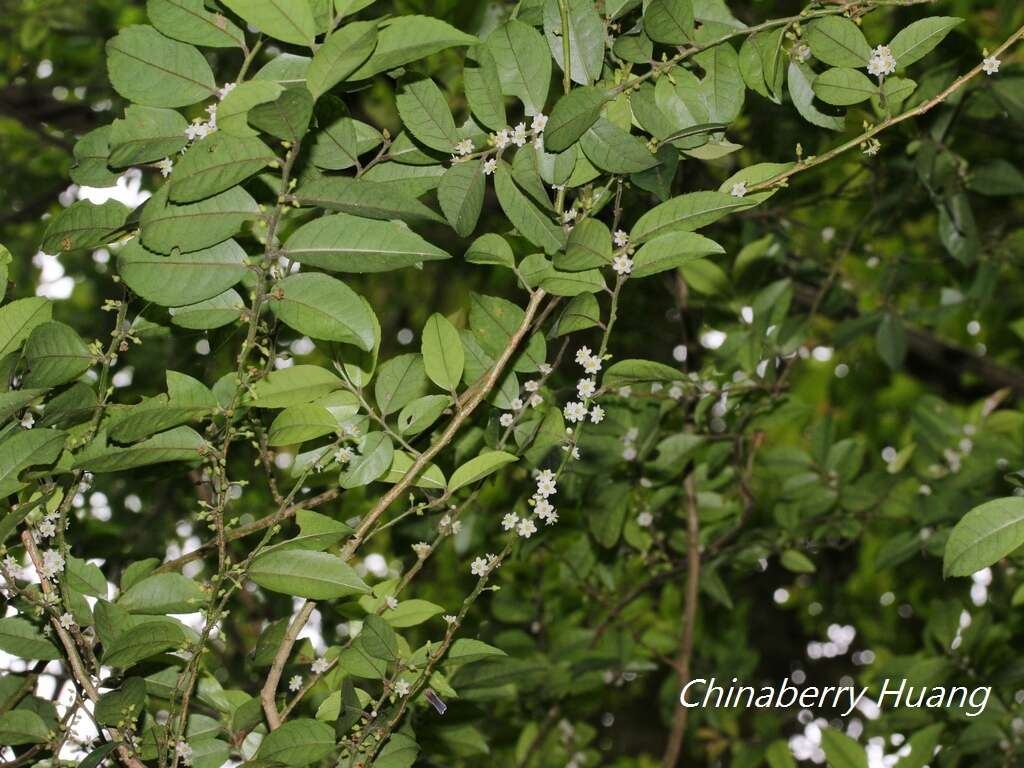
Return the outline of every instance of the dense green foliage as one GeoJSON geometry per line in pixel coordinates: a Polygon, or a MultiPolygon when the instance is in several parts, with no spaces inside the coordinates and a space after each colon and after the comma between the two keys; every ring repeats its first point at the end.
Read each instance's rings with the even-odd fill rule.
{"type": "Polygon", "coordinates": [[[1024,299],[1023,8],[1014,0],[856,0],[807,4],[734,0],[529,0],[507,3],[340,0],[20,0],[0,24],[0,279],[0,557],[6,613],[0,620],[0,754],[8,765],[249,766],[657,766],[1011,767],[1024,763],[1024,669],[1020,662],[1024,489],[1024,299]],[[679,695],[691,679],[867,686],[876,700],[883,680],[993,688],[985,708],[683,708],[679,695]]]}

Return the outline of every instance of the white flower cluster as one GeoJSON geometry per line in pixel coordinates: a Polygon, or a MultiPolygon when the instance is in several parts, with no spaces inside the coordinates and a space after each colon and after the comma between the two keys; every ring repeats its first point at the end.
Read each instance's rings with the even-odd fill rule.
{"type": "Polygon", "coordinates": [[[321,657],[314,660],[311,666],[311,671],[317,675],[323,675],[330,667],[330,661],[325,658],[321,657]]]}
{"type": "Polygon", "coordinates": [[[596,405],[591,408],[589,402],[596,392],[597,386],[595,379],[591,377],[602,369],[602,362],[600,357],[592,353],[589,347],[583,346],[576,351],[575,360],[589,376],[580,379],[577,384],[577,393],[580,399],[566,404],[563,409],[563,415],[566,420],[572,423],[578,423],[584,421],[589,415],[591,423],[598,423],[603,420],[605,414],[603,409],[596,405]]]}
{"type": "Polygon", "coordinates": [[[396,695],[400,697],[408,696],[411,691],[411,686],[409,682],[405,680],[396,680],[393,685],[393,689],[396,695]]]}
{"type": "MultiPolygon", "coordinates": [[[[529,502],[536,518],[548,525],[554,525],[558,520],[558,513],[548,498],[557,493],[557,478],[556,473],[549,469],[545,469],[535,472],[536,489],[529,502]]],[[[521,538],[530,538],[538,529],[533,517],[521,516],[511,512],[504,515],[501,523],[504,530],[509,531],[514,530],[521,538]]]]}
{"type": "Polygon", "coordinates": [[[192,765],[193,757],[193,749],[184,741],[178,741],[175,747],[176,754],[181,763],[187,766],[192,765]]]}
{"type": "Polygon", "coordinates": [[[57,526],[60,516],[59,511],[55,510],[50,512],[40,521],[35,526],[36,540],[40,541],[45,538],[49,538],[55,536],[57,532],[57,526]]]}
{"type": "Polygon", "coordinates": [[[490,573],[493,568],[497,566],[497,556],[489,553],[484,557],[478,557],[474,559],[471,565],[471,574],[475,576],[482,577],[490,573]]]}
{"type": "Polygon", "coordinates": [[[881,77],[889,75],[895,72],[897,64],[895,57],[888,46],[880,45],[873,50],[867,65],[867,69],[870,74],[877,77],[881,77]]]}
{"type": "MultiPolygon", "coordinates": [[[[204,139],[209,135],[217,131],[217,104],[207,106],[206,111],[209,118],[205,121],[199,118],[197,118],[185,128],[185,135],[190,143],[204,139]]],[[[182,149],[183,153],[187,147],[182,149]]]]}
{"type": "MultiPolygon", "coordinates": [[[[503,150],[511,145],[522,148],[530,140],[535,148],[543,151],[543,133],[549,117],[541,113],[533,116],[530,127],[526,126],[525,122],[521,122],[512,128],[505,128],[491,135],[490,142],[497,150],[503,150]]],[[[473,149],[472,142],[468,139],[460,142],[456,147],[456,156],[453,156],[453,161],[457,161],[463,157],[472,153],[473,149]]],[[[496,159],[490,158],[485,161],[482,168],[484,175],[490,175],[494,173],[497,163],[496,159]]]]}
{"type": "Polygon", "coordinates": [[[994,56],[987,56],[987,54],[982,63],[982,69],[986,75],[990,76],[999,72],[1001,63],[1000,59],[994,56]]]}
{"type": "Polygon", "coordinates": [[[54,549],[48,549],[43,553],[41,575],[45,579],[56,580],[64,570],[65,562],[63,555],[58,551],[54,549]]]}
{"type": "Polygon", "coordinates": [[[635,427],[631,427],[622,438],[623,446],[622,458],[627,461],[633,461],[637,458],[638,454],[635,443],[639,436],[639,429],[635,427]]]}

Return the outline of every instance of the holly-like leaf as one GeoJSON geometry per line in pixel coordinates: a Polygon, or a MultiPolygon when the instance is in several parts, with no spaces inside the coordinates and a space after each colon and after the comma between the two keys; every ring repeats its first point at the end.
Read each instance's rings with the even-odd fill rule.
{"type": "Polygon", "coordinates": [[[503,93],[517,98],[523,103],[527,116],[543,112],[549,91],[552,63],[549,48],[543,37],[532,27],[516,19],[510,19],[493,31],[486,39],[485,45],[495,60],[503,93]]]}
{"type": "Polygon", "coordinates": [[[319,30],[309,0],[223,0],[224,5],[264,33],[273,38],[285,42],[312,47],[319,30]]]}
{"type": "Polygon", "coordinates": [[[297,273],[289,276],[277,284],[274,296],[269,303],[272,311],[288,326],[301,333],[316,339],[349,343],[369,352],[374,348],[376,336],[372,312],[361,297],[340,280],[318,273],[297,273]]]}
{"type": "Polygon", "coordinates": [[[138,104],[159,107],[181,107],[190,105],[215,95],[217,90],[212,70],[202,53],[193,46],[164,36],[153,27],[146,25],[124,27],[117,36],[107,42],[107,68],[111,84],[120,95],[138,104]]]}

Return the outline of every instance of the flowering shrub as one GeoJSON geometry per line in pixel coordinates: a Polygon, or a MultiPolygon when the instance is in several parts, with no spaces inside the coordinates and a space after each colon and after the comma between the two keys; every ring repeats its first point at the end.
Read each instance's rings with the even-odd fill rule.
{"type": "MultiPolygon", "coordinates": [[[[909,290],[905,264],[859,306],[856,283],[879,264],[869,241],[899,227],[901,195],[922,194],[932,220],[915,232],[939,270],[975,275],[974,301],[993,294],[1001,261],[1019,259],[1020,237],[971,207],[972,195],[1021,195],[1024,178],[1011,163],[970,166],[954,149],[960,119],[989,132],[1020,133],[1022,79],[1008,66],[1024,27],[983,48],[962,32],[964,19],[922,13],[925,0],[821,2],[780,18],[717,0],[531,0],[494,8],[480,28],[423,15],[379,12],[367,0],[148,0],[145,19],[123,25],[104,48],[116,118],[76,138],[71,179],[81,187],[107,188],[133,167],[153,194],[138,206],[78,199],[47,219],[40,250],[51,257],[101,253],[104,337],[82,337],[88,322],[21,282],[0,309],[2,541],[5,614],[0,641],[9,674],[0,683],[0,739],[10,764],[164,766],[626,765],[894,765],[1002,765],[1022,760],[1020,675],[1012,653],[1013,553],[1024,541],[1024,505],[1003,476],[1023,461],[1021,415],[1007,406],[1018,375],[976,350],[956,351],[916,327],[943,319],[909,290]],[[997,686],[997,702],[975,721],[957,712],[772,712],[683,708],[678,692],[696,677],[821,676],[807,662],[846,656],[859,632],[867,638],[840,672],[869,685],[884,675],[997,686]],[[984,398],[928,394],[928,382],[874,397],[881,378],[930,357],[952,384],[976,376],[984,398]],[[857,412],[818,394],[824,364],[839,380],[851,374],[837,347],[864,364],[857,412]],[[798,232],[802,208],[867,200],[845,224],[798,232]],[[739,142],[783,119],[800,128],[759,157],[739,142]],[[932,608],[911,642],[895,639],[913,603],[932,608]],[[922,574],[888,614],[908,562],[922,574]],[[881,427],[871,418],[886,407],[900,414],[881,427]],[[788,641],[806,661],[772,648],[788,641]]],[[[28,259],[3,251],[4,286],[28,259]]]]}

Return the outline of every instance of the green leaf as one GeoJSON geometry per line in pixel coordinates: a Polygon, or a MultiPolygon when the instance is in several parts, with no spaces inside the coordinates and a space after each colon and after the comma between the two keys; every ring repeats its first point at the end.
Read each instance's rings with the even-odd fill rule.
{"type": "Polygon", "coordinates": [[[651,361],[639,359],[627,359],[618,362],[609,367],[602,380],[602,385],[607,388],[615,388],[627,385],[654,382],[673,382],[683,378],[683,374],[678,370],[666,365],[651,361]]]}
{"type": "Polygon", "coordinates": [[[867,758],[863,748],[850,737],[840,731],[831,728],[827,728],[822,731],[822,744],[826,757],[831,768],[868,768],[867,758]]]}
{"type": "Polygon", "coordinates": [[[789,743],[781,739],[772,742],[765,751],[765,758],[769,768],[798,768],[788,744],[789,743]]]}
{"type": "Polygon", "coordinates": [[[482,162],[477,159],[455,164],[446,170],[440,181],[437,192],[440,206],[449,223],[460,237],[468,237],[475,229],[482,210],[486,188],[486,177],[482,171],[482,162]]]}
{"type": "MultiPolygon", "coordinates": [[[[568,18],[569,52],[569,66],[572,81],[587,86],[600,79],[605,54],[606,38],[604,23],[595,8],[592,0],[565,0],[568,18]]],[[[564,69],[563,35],[560,0],[546,0],[543,13],[544,29],[552,56],[560,69],[564,69]]]]}
{"type": "Polygon", "coordinates": [[[50,300],[44,297],[31,297],[13,301],[0,308],[0,357],[3,357],[19,349],[35,328],[51,320],[53,306],[50,300]]]}
{"type": "Polygon", "coordinates": [[[303,86],[299,85],[284,89],[276,100],[256,105],[248,112],[248,121],[255,127],[280,139],[294,143],[303,137],[308,130],[313,111],[314,101],[312,94],[303,86]]]}
{"type": "Polygon", "coordinates": [[[148,25],[122,27],[118,35],[106,43],[107,68],[111,84],[121,96],[138,104],[159,107],[180,107],[187,106],[214,96],[217,90],[212,70],[202,53],[191,45],[170,39],[148,25]]]}
{"type": "Polygon", "coordinates": [[[933,759],[936,749],[939,745],[945,727],[943,723],[935,723],[916,732],[911,736],[908,742],[910,752],[901,757],[895,768],[925,768],[933,759]]]}
{"type": "Polygon", "coordinates": [[[79,768],[100,768],[107,756],[117,748],[117,743],[107,743],[103,744],[90,752],[79,764],[79,768]]]}
{"type": "Polygon", "coordinates": [[[87,370],[94,362],[94,357],[80,337],[70,326],[57,322],[48,322],[36,327],[29,337],[25,347],[25,354],[29,367],[29,371],[24,378],[23,385],[29,387],[51,387],[67,383],[77,378],[87,370]]]}
{"type": "MultiPolygon", "coordinates": [[[[111,125],[104,125],[83,135],[73,146],[74,165],[70,168],[70,177],[74,183],[84,186],[105,187],[114,186],[120,174],[111,171],[108,165],[110,158],[110,145],[111,125]]],[[[3,283],[6,284],[6,275],[2,275],[3,283]]],[[[0,293],[0,299],[4,294],[0,293]]]]}
{"type": "Polygon", "coordinates": [[[180,426],[124,448],[107,448],[101,451],[83,453],[74,461],[73,468],[99,473],[120,471],[150,465],[175,461],[198,461],[202,456],[201,451],[206,446],[206,442],[199,433],[187,426],[180,426]]]}
{"type": "Polygon", "coordinates": [[[199,610],[206,601],[206,594],[195,581],[178,573],[163,573],[150,576],[136,583],[118,598],[116,605],[132,613],[156,615],[164,615],[170,613],[189,613],[199,610]]]}
{"type": "Polygon", "coordinates": [[[491,264],[511,268],[515,267],[515,258],[511,247],[505,239],[499,235],[493,233],[489,233],[479,237],[470,245],[465,254],[465,259],[468,263],[479,264],[491,264]]]}
{"type": "Polygon", "coordinates": [[[606,284],[600,270],[593,269],[584,271],[562,272],[551,270],[540,279],[540,287],[552,295],[571,297],[587,293],[597,293],[606,289],[606,284]]]}
{"type": "Polygon", "coordinates": [[[308,718],[300,718],[286,721],[277,729],[266,734],[257,751],[256,757],[270,764],[278,764],[286,766],[303,766],[318,762],[334,751],[335,747],[334,729],[328,724],[308,718]]]}
{"type": "Polygon", "coordinates": [[[557,338],[567,334],[594,327],[600,324],[601,320],[600,306],[593,294],[585,293],[572,298],[559,317],[554,333],[557,338]]]}
{"type": "Polygon", "coordinates": [[[439,19],[418,15],[403,15],[386,22],[379,32],[376,48],[370,58],[350,76],[349,80],[362,79],[396,68],[449,48],[476,45],[479,41],[476,37],[464,33],[439,19]]]}
{"type": "Polygon", "coordinates": [[[691,232],[671,232],[646,242],[635,254],[631,277],[640,278],[678,267],[685,263],[711,255],[725,253],[724,249],[717,243],[709,239],[691,232]]]}
{"type": "Polygon", "coordinates": [[[972,166],[970,175],[967,181],[968,188],[977,193],[988,196],[1011,196],[1024,195],[1024,174],[1013,163],[1001,158],[995,158],[972,166]]]}
{"type": "MultiPolygon", "coordinates": [[[[334,176],[321,178],[303,185],[295,193],[296,200],[302,205],[312,205],[372,219],[386,220],[397,219],[412,221],[443,221],[435,212],[411,196],[390,185],[365,180],[334,176]]],[[[433,252],[444,252],[433,248],[433,252]]]]}
{"type": "Polygon", "coordinates": [[[811,573],[815,572],[816,568],[812,560],[798,550],[792,549],[788,549],[781,554],[780,562],[784,568],[794,573],[811,573]]]}
{"type": "Polygon", "coordinates": [[[943,576],[968,576],[981,569],[992,565],[1024,544],[1024,497],[1007,497],[987,502],[974,508],[961,518],[954,527],[946,543],[943,562],[943,576]]]}
{"type": "Polygon", "coordinates": [[[563,152],[581,138],[600,118],[601,109],[608,97],[606,89],[599,87],[585,87],[574,89],[557,101],[552,111],[544,132],[544,145],[548,152],[563,152]]]}
{"type": "Polygon", "coordinates": [[[456,328],[441,314],[435,313],[428,320],[423,330],[422,343],[422,353],[426,375],[438,386],[446,390],[456,389],[464,371],[465,357],[460,338],[456,328]]]}
{"type": "Polygon", "coordinates": [[[314,98],[318,98],[333,87],[347,78],[362,64],[369,58],[377,43],[377,25],[371,21],[356,21],[345,26],[330,35],[317,50],[307,72],[307,86],[314,98]]]}
{"type": "Polygon", "coordinates": [[[281,41],[313,47],[318,30],[311,6],[307,0],[223,0],[224,4],[242,18],[269,36],[281,41]]]}
{"type": "Polygon", "coordinates": [[[790,62],[788,69],[788,88],[791,99],[799,114],[810,123],[833,131],[842,131],[845,126],[845,116],[834,116],[823,113],[814,104],[814,93],[812,84],[815,74],[807,65],[790,62]]]}
{"type": "Polygon", "coordinates": [[[0,649],[23,660],[55,660],[63,657],[56,645],[40,632],[37,627],[24,619],[16,617],[0,618],[0,649]]]}
{"type": "Polygon", "coordinates": [[[248,403],[254,407],[263,408],[282,408],[314,401],[343,386],[342,380],[329,370],[315,365],[296,365],[284,369],[273,371],[253,385],[248,403]]]}
{"type": "MultiPolygon", "coordinates": [[[[411,455],[403,451],[395,451],[388,472],[378,479],[381,482],[394,484],[402,481],[411,470],[414,460],[411,455]]],[[[437,491],[442,491],[446,488],[447,482],[441,470],[435,464],[428,464],[423,470],[419,472],[413,484],[415,487],[431,489],[437,491]]]]}
{"type": "Polygon", "coordinates": [[[444,608],[428,601],[419,599],[401,601],[396,608],[385,610],[380,617],[392,627],[401,628],[416,626],[443,612],[444,608]]]}
{"type": "Polygon", "coordinates": [[[0,715],[0,742],[6,746],[15,746],[29,744],[46,743],[49,729],[39,715],[27,709],[19,708],[0,715]]]}
{"type": "Polygon", "coordinates": [[[221,14],[210,13],[205,8],[202,0],[147,0],[147,14],[154,27],[166,36],[199,46],[210,47],[244,47],[244,33],[236,25],[221,14]]]}
{"type": "Polygon", "coordinates": [[[598,168],[614,174],[626,174],[639,172],[652,167],[659,162],[643,140],[625,131],[605,118],[599,118],[583,135],[580,140],[580,146],[587,158],[598,168]]]}
{"type": "Polygon", "coordinates": [[[373,350],[376,340],[375,324],[369,308],[362,298],[341,281],[321,273],[298,273],[290,275],[278,283],[269,305],[274,314],[289,327],[311,338],[352,344],[366,351],[373,350]]]}
{"type": "Polygon", "coordinates": [[[38,429],[22,430],[0,442],[0,495],[6,496],[19,490],[23,485],[18,479],[18,475],[26,468],[35,465],[47,465],[53,463],[59,456],[64,447],[67,435],[60,430],[38,429]]]}
{"type": "Polygon", "coordinates": [[[375,382],[374,396],[382,415],[386,416],[399,410],[425,392],[427,381],[422,354],[404,354],[393,358],[382,365],[375,382]]]}
{"type": "Polygon", "coordinates": [[[684,193],[657,206],[641,216],[634,226],[630,234],[630,240],[636,245],[668,232],[697,230],[731,213],[751,207],[757,202],[714,191],[684,193]]]}
{"type": "Polygon", "coordinates": [[[136,239],[128,243],[118,254],[118,271],[128,288],[142,298],[162,306],[180,306],[194,304],[221,294],[239,282],[246,272],[246,253],[234,240],[228,240],[202,250],[185,253],[176,252],[168,257],[149,251],[136,239]]]}
{"type": "MultiPolygon", "coordinates": [[[[345,170],[358,165],[360,156],[379,146],[383,139],[382,134],[375,128],[361,121],[355,120],[347,116],[343,103],[331,97],[321,100],[317,106],[317,120],[320,128],[315,137],[315,141],[310,152],[310,159],[317,167],[332,170],[345,170]]],[[[394,163],[381,163],[368,170],[372,171],[378,168],[398,165],[394,163]]],[[[325,180],[321,179],[311,182],[315,186],[325,180]]],[[[417,195],[410,193],[405,196],[414,199],[417,195]]],[[[363,189],[367,188],[364,179],[358,179],[363,182],[363,189]]]]}
{"type": "MultiPolygon", "coordinates": [[[[452,399],[447,395],[428,395],[416,399],[404,406],[399,413],[398,420],[399,432],[403,435],[414,435],[419,434],[434,423],[452,403],[452,399]]],[[[459,339],[460,350],[462,347],[462,338],[460,334],[459,339]]]]}
{"type": "Polygon", "coordinates": [[[472,113],[482,123],[489,128],[496,131],[508,125],[497,65],[492,54],[485,46],[477,46],[467,51],[467,59],[463,72],[463,88],[472,113]]]}
{"type": "Polygon", "coordinates": [[[876,345],[879,353],[883,360],[890,369],[895,370],[901,367],[905,358],[907,347],[905,330],[901,317],[892,313],[885,313],[882,318],[876,332],[876,345]]]}
{"type": "Polygon", "coordinates": [[[647,6],[643,16],[644,31],[654,42],[673,45],[683,44],[689,41],[694,30],[694,14],[692,0],[652,0],[647,6]]]}
{"type": "Polygon", "coordinates": [[[740,72],[739,58],[737,53],[730,43],[725,42],[694,55],[694,59],[705,71],[705,76],[700,85],[700,92],[708,111],[708,120],[712,122],[728,123],[736,119],[741,113],[746,91],[740,72]]]}
{"type": "Polygon", "coordinates": [[[846,106],[859,103],[870,98],[879,92],[878,86],[860,71],[846,68],[833,68],[825,71],[816,78],[812,85],[815,94],[825,103],[841,106],[846,106]]]}
{"type": "Polygon", "coordinates": [[[298,444],[334,432],[338,429],[338,422],[325,407],[313,404],[293,406],[282,410],[271,424],[268,434],[268,444],[272,446],[282,446],[298,444]]]}
{"type": "Polygon", "coordinates": [[[496,471],[503,466],[518,461],[518,457],[513,454],[497,451],[486,451],[463,464],[453,472],[448,483],[448,492],[453,493],[463,487],[475,483],[496,471]]]}
{"type": "Polygon", "coordinates": [[[921,19],[910,24],[895,35],[889,45],[898,67],[902,69],[918,61],[929,53],[957,26],[963,22],[962,18],[937,16],[921,19]]]}
{"type": "Polygon", "coordinates": [[[459,137],[447,100],[433,80],[427,77],[404,81],[396,96],[396,106],[404,126],[415,138],[428,147],[446,153],[452,153],[459,137]]]}
{"type": "Polygon", "coordinates": [[[550,85],[552,62],[550,52],[544,38],[532,27],[516,19],[510,19],[492,32],[485,40],[485,45],[496,63],[503,94],[518,98],[523,103],[527,116],[543,112],[550,85]]]}
{"type": "Polygon", "coordinates": [[[387,472],[393,461],[394,450],[391,439],[385,432],[371,432],[359,442],[357,456],[351,460],[341,473],[338,484],[343,488],[348,489],[364,486],[378,479],[387,472]]]}
{"type": "Polygon", "coordinates": [[[299,535],[273,546],[265,551],[298,550],[322,551],[336,544],[343,538],[354,531],[351,527],[328,516],[308,510],[300,509],[295,516],[300,529],[299,535]]]}
{"type": "Polygon", "coordinates": [[[155,161],[174,156],[188,143],[185,134],[187,124],[183,116],[176,110],[130,104],[125,111],[124,118],[114,120],[110,128],[109,139],[110,146],[109,165],[116,167],[122,167],[155,161]]]}
{"type": "Polygon", "coordinates": [[[374,763],[375,768],[410,768],[415,763],[420,749],[414,739],[403,733],[399,732],[393,734],[379,754],[374,763]]]}
{"type": "Polygon", "coordinates": [[[829,16],[813,21],[808,27],[805,39],[815,57],[829,66],[861,68],[866,66],[871,55],[871,48],[859,26],[849,19],[836,16],[829,16]]]}
{"type": "Polygon", "coordinates": [[[199,303],[183,306],[169,308],[172,324],[185,328],[201,330],[213,329],[237,321],[245,308],[245,304],[240,295],[233,288],[223,293],[199,303]]]}
{"type": "Polygon", "coordinates": [[[271,552],[258,556],[253,562],[247,575],[260,586],[271,591],[314,600],[329,600],[367,592],[369,588],[352,569],[337,556],[323,552],[304,550],[285,550],[271,552]]]}
{"type": "Polygon", "coordinates": [[[596,219],[588,218],[579,222],[569,234],[565,252],[556,253],[552,262],[558,270],[575,271],[604,267],[611,263],[613,255],[612,248],[612,235],[606,224],[596,219]]]}
{"type": "Polygon", "coordinates": [[[140,225],[142,243],[149,249],[160,253],[169,254],[175,249],[185,252],[197,251],[221,243],[237,233],[244,223],[259,216],[259,207],[254,199],[241,187],[235,187],[209,198],[190,204],[175,204],[168,200],[170,185],[164,184],[146,203],[142,210],[140,225]]]}
{"type": "Polygon", "coordinates": [[[227,190],[268,166],[278,162],[278,158],[264,142],[257,138],[239,138],[218,132],[202,141],[195,143],[176,164],[170,182],[170,199],[177,203],[195,201],[227,190]]]}
{"type": "Polygon", "coordinates": [[[452,645],[449,651],[447,659],[451,662],[469,663],[483,659],[499,656],[507,656],[506,652],[500,649],[481,641],[469,638],[458,638],[452,645]]]}
{"type": "Polygon", "coordinates": [[[130,210],[117,200],[110,200],[100,205],[96,205],[86,200],[79,200],[62,211],[52,219],[46,229],[41,246],[43,251],[53,254],[81,249],[91,249],[108,243],[115,239],[124,225],[130,210]]]}
{"type": "Polygon", "coordinates": [[[555,253],[563,247],[565,240],[565,232],[552,222],[548,215],[539,208],[516,186],[507,163],[499,160],[494,176],[496,193],[502,209],[522,236],[549,254],[555,253]]]}
{"type": "MultiPolygon", "coordinates": [[[[483,350],[490,357],[489,368],[499,358],[510,339],[520,326],[525,316],[524,311],[517,305],[499,297],[481,295],[473,293],[470,299],[470,323],[473,336],[483,350]]],[[[538,333],[531,336],[525,347],[513,361],[511,366],[514,371],[525,373],[537,372],[546,360],[546,345],[542,334],[538,333]]]]}
{"type": "Polygon", "coordinates": [[[248,113],[258,105],[276,101],[284,90],[278,83],[258,80],[251,80],[238,85],[228,93],[218,106],[217,115],[218,133],[241,137],[253,137],[258,135],[257,131],[248,125],[248,113]]]}
{"type": "Polygon", "coordinates": [[[181,647],[188,639],[184,630],[176,621],[162,620],[151,620],[134,625],[129,631],[125,631],[115,637],[105,648],[102,659],[104,665],[121,668],[129,668],[138,662],[161,653],[181,647]]]}
{"type": "Polygon", "coordinates": [[[69,555],[66,559],[66,564],[64,576],[68,587],[73,590],[83,594],[97,597],[106,598],[108,590],[107,582],[101,570],[95,565],[69,555]]]}

